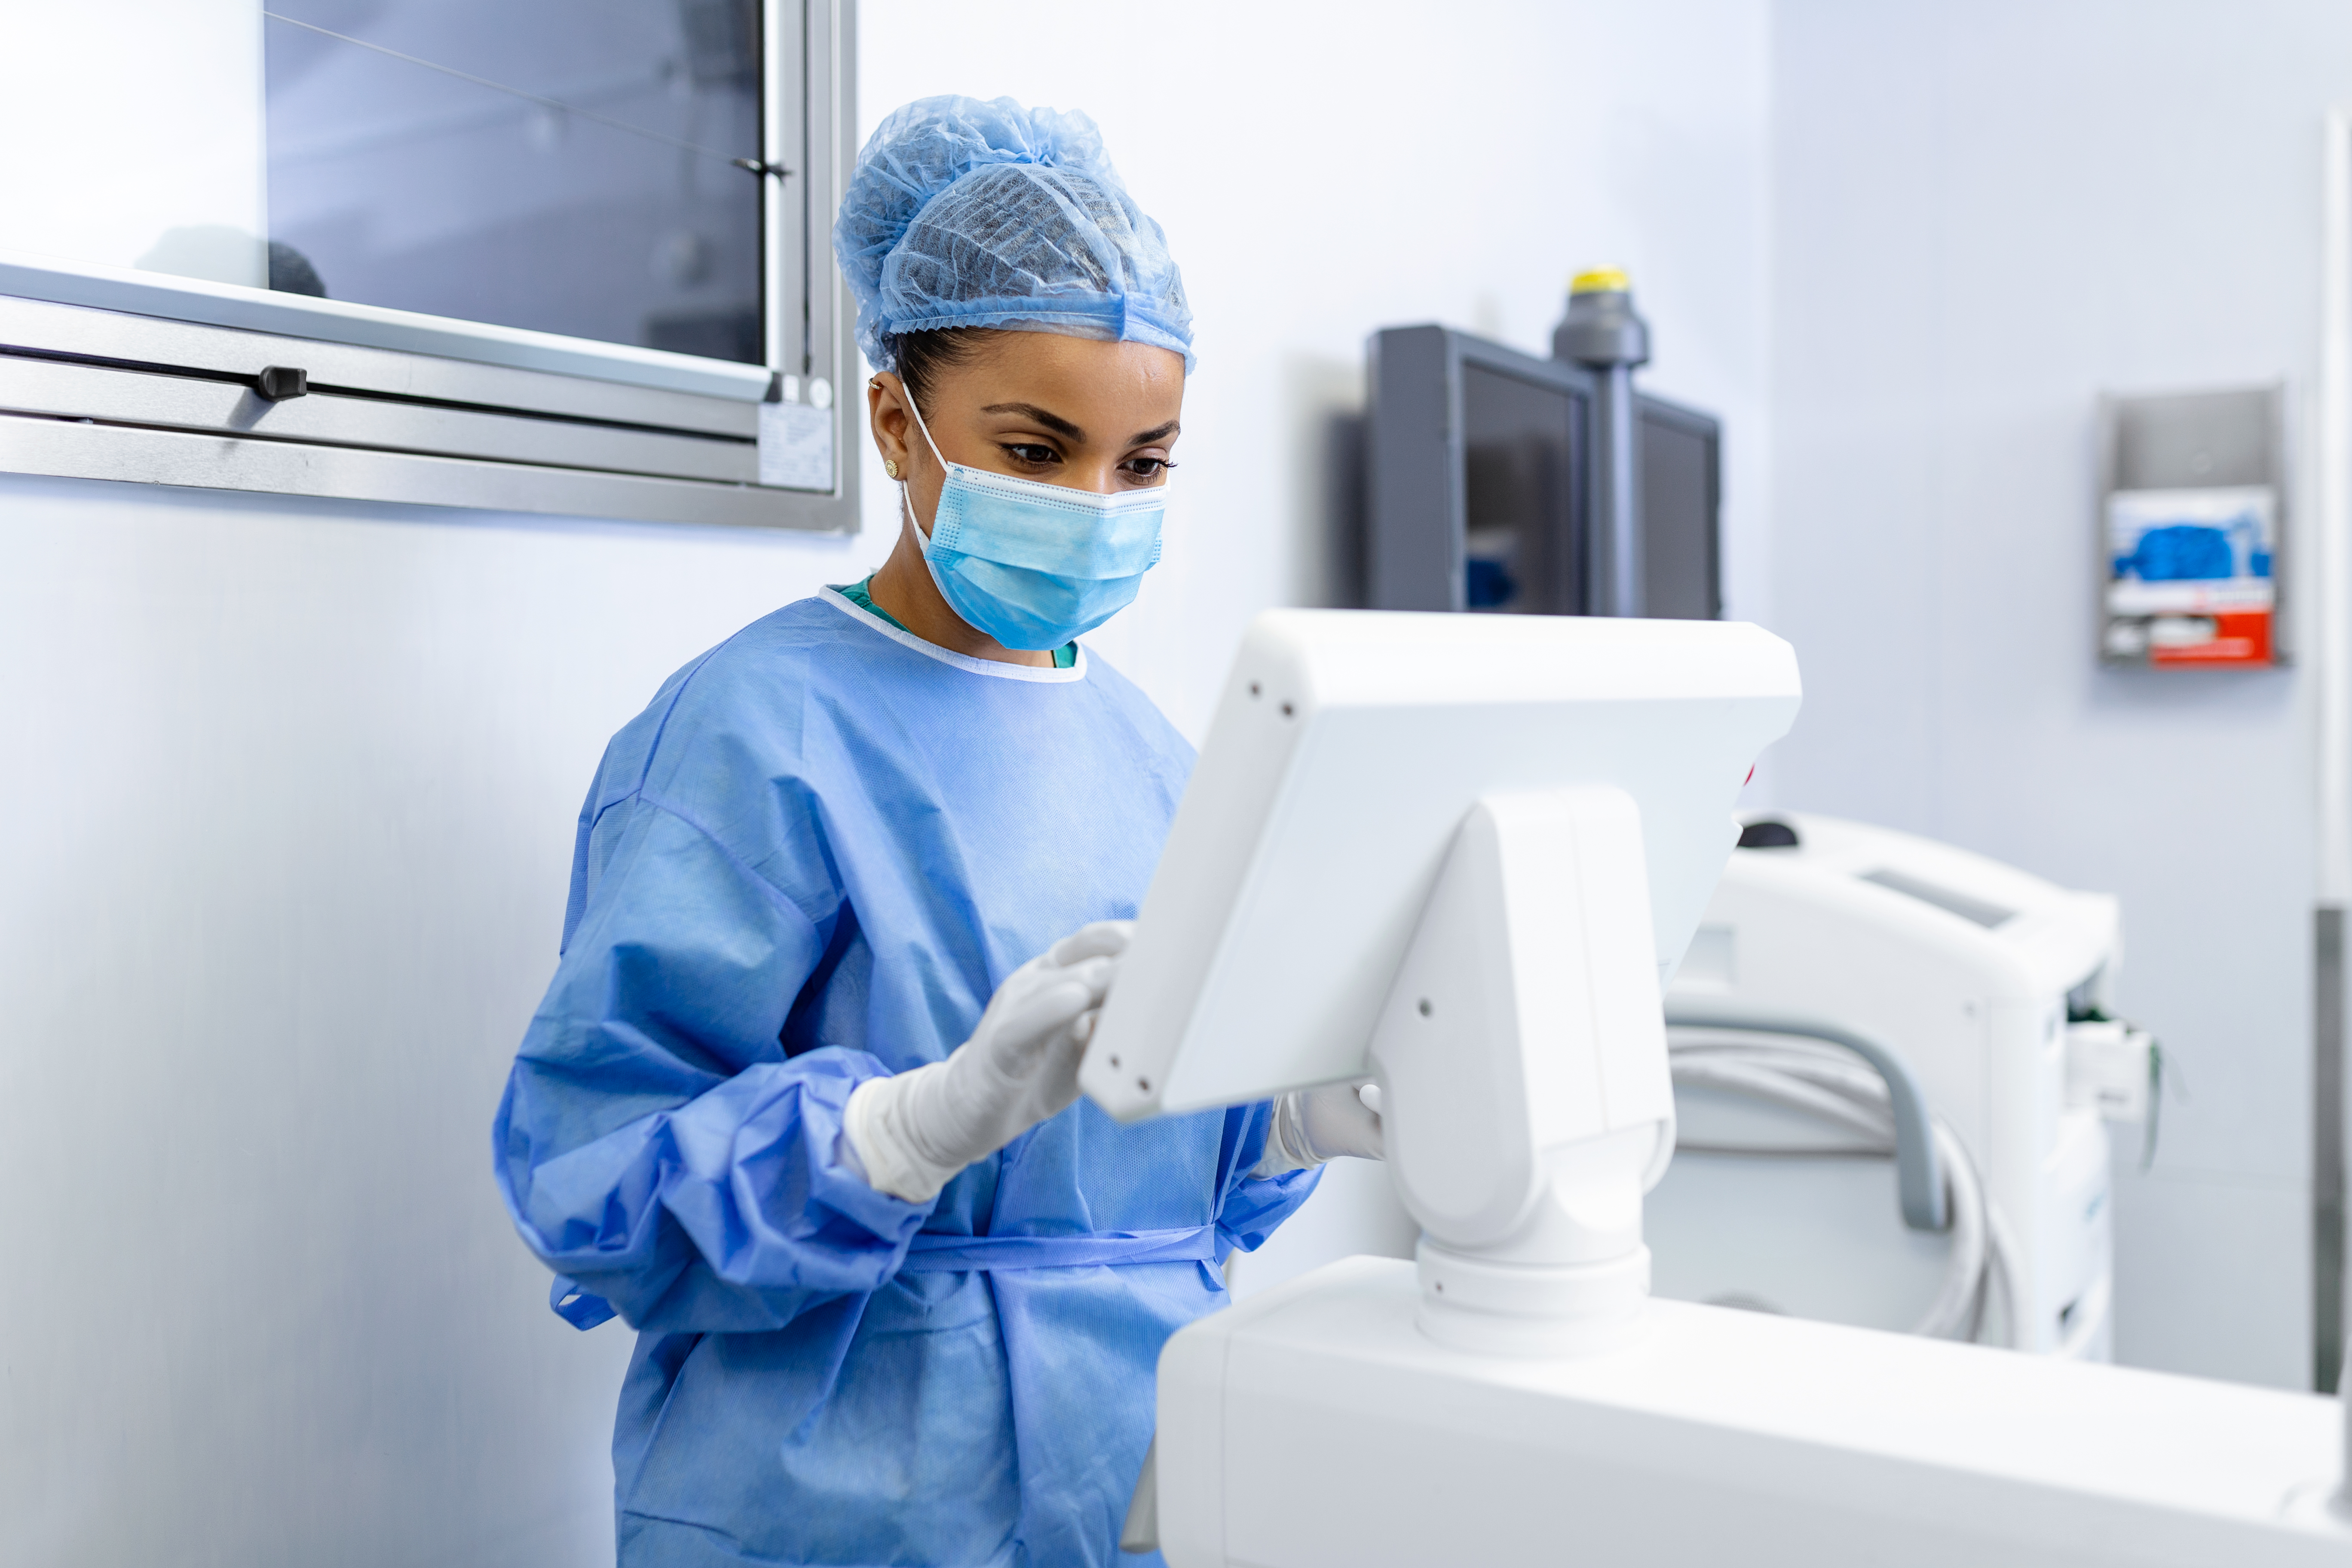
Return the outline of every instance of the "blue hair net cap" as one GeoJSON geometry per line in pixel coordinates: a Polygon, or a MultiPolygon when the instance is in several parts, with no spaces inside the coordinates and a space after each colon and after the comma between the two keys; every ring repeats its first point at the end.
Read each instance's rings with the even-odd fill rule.
{"type": "Polygon", "coordinates": [[[1013,100],[940,96],[908,103],[886,118],[862,151],[834,226],[835,253],[858,304],[856,337],[869,363],[881,369],[895,368],[886,340],[900,333],[955,328],[996,328],[1150,343],[1181,353],[1192,371],[1192,315],[1163,232],[1130,198],[1108,160],[1097,127],[1084,113],[1026,109],[1013,100]]]}

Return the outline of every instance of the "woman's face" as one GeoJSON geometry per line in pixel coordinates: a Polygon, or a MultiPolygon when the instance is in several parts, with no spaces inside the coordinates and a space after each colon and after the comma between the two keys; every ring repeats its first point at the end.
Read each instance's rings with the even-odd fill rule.
{"type": "MultiPolygon", "coordinates": [[[[998,331],[981,336],[977,353],[933,376],[923,414],[942,458],[976,468],[1103,494],[1163,485],[1180,424],[1184,373],[1183,357],[1167,349],[1131,342],[1103,342],[1040,331],[998,331]]],[[[876,444],[910,485],[919,519],[932,517],[945,474],[907,409],[905,389],[897,376],[884,372],[868,392],[876,444]]]]}

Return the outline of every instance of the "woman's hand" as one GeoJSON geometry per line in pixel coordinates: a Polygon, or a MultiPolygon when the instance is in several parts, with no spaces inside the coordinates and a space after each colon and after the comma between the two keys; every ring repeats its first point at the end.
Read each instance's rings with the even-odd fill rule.
{"type": "Polygon", "coordinates": [[[1384,1160],[1384,1132],[1380,1109],[1380,1088],[1369,1079],[1286,1093],[1275,1102],[1275,1114],[1262,1161],[1251,1173],[1257,1177],[1276,1176],[1318,1165],[1340,1155],[1384,1160]]]}
{"type": "Polygon", "coordinates": [[[956,1173],[1076,1100],[1077,1067],[1133,925],[1129,921],[1088,924],[1009,975],[992,998],[973,1035],[942,1061],[863,1084],[849,1097],[845,1120],[845,1142],[872,1187],[911,1203],[928,1203],[956,1173]]]}

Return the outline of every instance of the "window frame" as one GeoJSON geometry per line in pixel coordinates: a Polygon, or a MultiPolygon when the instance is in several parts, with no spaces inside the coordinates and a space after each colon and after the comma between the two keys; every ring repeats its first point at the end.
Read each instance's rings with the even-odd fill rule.
{"type": "Polygon", "coordinates": [[[761,179],[763,364],[756,365],[270,290],[0,250],[0,471],[638,521],[853,533],[858,528],[856,400],[854,310],[825,241],[856,155],[856,0],[761,0],[762,158],[792,172],[761,179]],[[821,413],[832,444],[831,488],[788,488],[758,482],[762,431],[781,426],[761,406],[798,403],[801,435],[821,413]],[[273,401],[262,395],[260,372],[270,365],[301,368],[311,393],[273,401]]]}

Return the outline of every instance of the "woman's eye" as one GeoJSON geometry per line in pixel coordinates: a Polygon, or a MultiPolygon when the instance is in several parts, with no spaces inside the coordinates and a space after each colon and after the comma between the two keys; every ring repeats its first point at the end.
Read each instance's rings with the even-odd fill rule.
{"type": "Polygon", "coordinates": [[[1157,479],[1175,466],[1166,458],[1144,457],[1130,459],[1122,465],[1123,468],[1135,477],[1148,480],[1157,479]]]}
{"type": "Polygon", "coordinates": [[[1016,461],[1028,465],[1044,466],[1058,461],[1059,454],[1051,447],[1041,444],[1019,443],[1007,443],[1003,449],[1016,461]]]}

